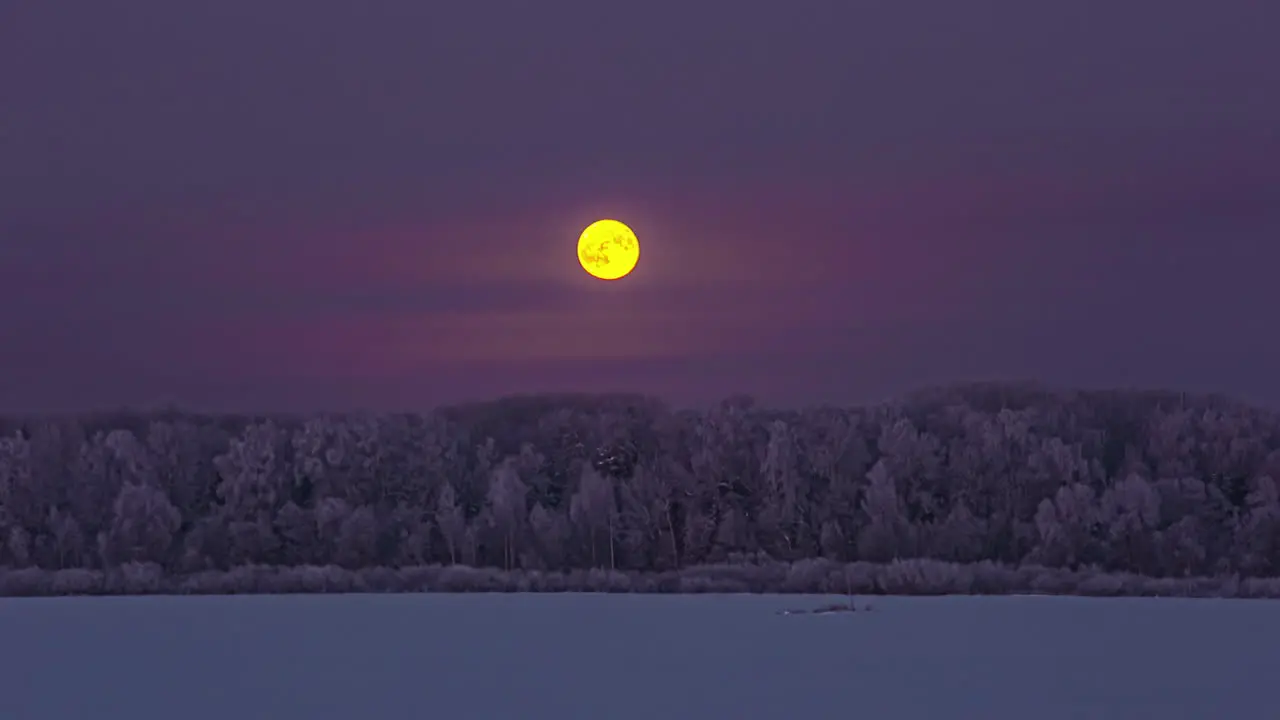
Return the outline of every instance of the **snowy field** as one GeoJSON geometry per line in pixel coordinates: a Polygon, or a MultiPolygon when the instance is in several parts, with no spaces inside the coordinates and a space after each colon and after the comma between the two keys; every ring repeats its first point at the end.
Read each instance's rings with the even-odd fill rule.
{"type": "Polygon", "coordinates": [[[1024,597],[862,598],[875,608],[868,613],[782,617],[776,611],[831,602],[827,596],[482,595],[478,594],[4,599],[0,603],[0,717],[22,720],[125,718],[132,720],[379,720],[433,718],[452,720],[658,720],[982,719],[991,720],[1249,718],[1275,715],[1274,673],[1280,662],[1280,601],[1024,597]]]}

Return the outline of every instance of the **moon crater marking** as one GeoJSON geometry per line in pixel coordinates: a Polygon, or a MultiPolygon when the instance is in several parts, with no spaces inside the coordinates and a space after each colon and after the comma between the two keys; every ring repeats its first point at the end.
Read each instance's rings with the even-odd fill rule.
{"type": "Polygon", "coordinates": [[[578,244],[578,258],[584,270],[595,277],[605,280],[616,280],[628,275],[636,266],[639,256],[639,242],[633,231],[627,225],[615,220],[606,219],[592,223],[581,234],[578,244]]]}

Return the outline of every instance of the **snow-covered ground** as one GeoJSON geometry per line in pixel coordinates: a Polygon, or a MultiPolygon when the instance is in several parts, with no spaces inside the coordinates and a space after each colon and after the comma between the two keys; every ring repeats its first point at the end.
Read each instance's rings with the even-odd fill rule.
{"type": "Polygon", "coordinates": [[[984,597],[870,598],[874,612],[833,613],[820,621],[778,616],[784,608],[817,608],[845,600],[839,596],[492,594],[0,599],[0,717],[27,720],[118,717],[133,720],[362,720],[366,718],[665,720],[830,718],[1014,720],[1252,718],[1271,705],[1274,668],[1280,665],[1280,602],[1220,600],[984,597]]]}

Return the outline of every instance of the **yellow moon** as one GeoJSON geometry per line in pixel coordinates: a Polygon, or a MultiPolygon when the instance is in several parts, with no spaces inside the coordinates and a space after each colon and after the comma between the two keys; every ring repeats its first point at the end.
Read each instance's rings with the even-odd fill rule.
{"type": "Polygon", "coordinates": [[[603,219],[593,223],[583,230],[578,241],[578,258],[583,268],[594,277],[605,280],[617,280],[631,273],[638,262],[640,249],[638,239],[632,230],[622,222],[610,219],[603,219]]]}

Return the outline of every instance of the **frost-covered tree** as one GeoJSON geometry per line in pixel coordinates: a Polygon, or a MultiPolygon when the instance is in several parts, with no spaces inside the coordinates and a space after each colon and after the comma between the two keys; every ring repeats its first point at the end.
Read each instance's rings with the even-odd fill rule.
{"type": "Polygon", "coordinates": [[[30,447],[26,439],[20,435],[0,438],[0,563],[24,566],[30,562],[30,549],[31,520],[29,516],[35,510],[31,496],[32,482],[30,447]]]}
{"type": "Polygon", "coordinates": [[[608,552],[610,569],[616,568],[615,528],[618,516],[618,509],[614,489],[610,481],[588,465],[583,469],[578,488],[570,501],[570,519],[586,539],[591,567],[599,567],[599,548],[602,536],[608,552]]]}
{"type": "Polygon", "coordinates": [[[542,560],[541,564],[551,569],[562,569],[566,561],[566,545],[570,533],[567,521],[562,512],[547,509],[540,502],[535,504],[530,514],[529,523],[536,550],[536,556],[542,560]]]}
{"type": "Polygon", "coordinates": [[[676,522],[680,496],[684,493],[682,479],[678,470],[670,467],[655,472],[644,465],[638,465],[633,471],[631,479],[620,486],[618,508],[622,539],[626,547],[625,553],[630,563],[644,567],[680,567],[681,555],[676,522]]]}
{"type": "Polygon", "coordinates": [[[804,470],[800,462],[801,450],[790,427],[783,420],[776,420],[769,424],[769,436],[760,469],[766,496],[761,508],[757,523],[757,531],[764,540],[763,546],[775,556],[789,558],[801,557],[812,550],[812,529],[809,525],[809,511],[804,470]]]}
{"type": "Polygon", "coordinates": [[[23,432],[14,436],[26,440],[28,472],[20,482],[10,487],[10,501],[4,504],[12,521],[25,529],[29,541],[31,562],[44,568],[62,568],[77,567],[85,561],[89,550],[74,518],[70,516],[70,504],[78,488],[83,487],[84,479],[77,458],[85,438],[79,424],[73,421],[45,419],[29,424],[23,432]]]}
{"type": "Polygon", "coordinates": [[[336,497],[326,497],[318,502],[313,513],[315,525],[314,529],[318,554],[329,562],[336,562],[341,546],[341,536],[344,523],[354,510],[344,499],[336,497]]]}
{"type": "Polygon", "coordinates": [[[335,558],[340,565],[350,568],[358,568],[379,565],[378,540],[379,529],[377,516],[370,506],[361,506],[351,511],[341,522],[338,533],[335,558]]]}
{"type": "Polygon", "coordinates": [[[1247,498],[1248,509],[1242,520],[1239,530],[1240,563],[1243,569],[1252,574],[1275,576],[1280,573],[1280,492],[1275,481],[1269,476],[1262,476],[1255,481],[1254,486],[1247,498]]]}
{"type": "Polygon", "coordinates": [[[526,504],[528,489],[521,479],[514,459],[509,459],[495,468],[490,484],[487,499],[489,507],[489,516],[499,537],[502,548],[504,568],[510,569],[514,566],[517,556],[517,543],[523,532],[528,516],[526,504]]]}
{"type": "Polygon", "coordinates": [[[145,447],[129,429],[116,429],[97,433],[82,445],[77,473],[83,479],[71,497],[70,508],[86,538],[99,538],[109,530],[114,517],[114,504],[126,483],[146,484],[154,481],[150,459],[145,447]]]}
{"type": "Polygon", "coordinates": [[[86,558],[87,548],[85,538],[79,524],[73,516],[56,508],[51,510],[47,521],[48,535],[45,555],[50,561],[44,566],[55,569],[64,569],[81,568],[88,564],[86,558]]]}
{"type": "Polygon", "coordinates": [[[913,552],[911,530],[906,518],[902,500],[898,494],[895,478],[890,473],[887,463],[882,460],[875,465],[868,474],[869,483],[862,507],[866,520],[858,539],[858,555],[869,560],[884,561],[911,556],[913,552]]]}
{"type": "Polygon", "coordinates": [[[635,395],[532,395],[416,413],[256,417],[115,413],[68,419],[0,418],[0,574],[5,568],[102,569],[152,582],[155,572],[194,573],[249,564],[375,566],[457,563],[516,569],[572,570],[604,567],[658,572],[769,555],[782,560],[884,561],[923,558],[960,562],[1034,563],[1084,572],[1092,566],[1155,576],[1280,575],[1280,508],[1274,481],[1280,474],[1280,414],[1215,397],[1156,392],[1058,391],[1026,385],[974,384],[927,390],[893,402],[858,408],[768,409],[740,396],[701,410],[676,410],[635,395]]]}
{"type": "Polygon", "coordinates": [[[189,420],[174,421],[157,421],[150,424],[146,438],[146,446],[154,480],[172,501],[185,523],[191,523],[207,511],[214,498],[214,489],[218,483],[217,471],[212,460],[205,453],[205,441],[199,428],[189,420]]]}
{"type": "Polygon", "coordinates": [[[217,493],[223,504],[222,514],[226,521],[232,563],[261,563],[273,561],[280,544],[273,527],[277,509],[286,501],[286,474],[279,461],[283,438],[277,425],[270,421],[248,425],[239,437],[232,439],[226,452],[215,459],[214,463],[221,478],[217,493]]]}
{"type": "Polygon", "coordinates": [[[442,487],[437,498],[435,513],[436,524],[443,539],[448,552],[448,560],[450,564],[457,564],[461,553],[467,541],[467,525],[463,511],[456,497],[452,484],[446,482],[442,487]]]}
{"type": "Polygon", "coordinates": [[[319,534],[314,510],[302,507],[291,500],[283,506],[277,514],[274,521],[274,532],[280,540],[282,561],[289,565],[303,565],[312,563],[316,558],[319,534]]]}
{"type": "Polygon", "coordinates": [[[162,489],[154,484],[141,482],[128,482],[121,489],[113,505],[113,518],[110,527],[100,538],[100,550],[105,565],[112,566],[133,562],[164,564],[169,561],[176,534],[181,524],[181,516],[162,489]]]}
{"type": "Polygon", "coordinates": [[[379,527],[379,542],[385,549],[382,554],[391,556],[391,564],[399,567],[425,564],[429,561],[432,543],[431,538],[431,526],[426,511],[415,504],[402,501],[386,513],[379,527]]]}
{"type": "Polygon", "coordinates": [[[964,499],[960,497],[946,512],[945,518],[941,522],[933,523],[929,529],[930,548],[927,552],[932,557],[944,560],[959,562],[973,562],[983,559],[983,551],[984,539],[987,533],[983,521],[972,513],[964,499]]]}
{"type": "Polygon", "coordinates": [[[1043,498],[1037,510],[1035,522],[1041,541],[1033,557],[1041,562],[1070,567],[1093,560],[1097,536],[1101,529],[1102,522],[1093,489],[1084,483],[1074,483],[1058,489],[1052,498],[1043,498]]]}
{"type": "Polygon", "coordinates": [[[1157,528],[1160,515],[1159,494],[1145,479],[1137,475],[1131,475],[1109,488],[1101,497],[1101,518],[1108,534],[1109,560],[1113,567],[1124,568],[1135,562],[1143,566],[1151,566],[1155,557],[1154,538],[1153,531],[1157,528]]]}

